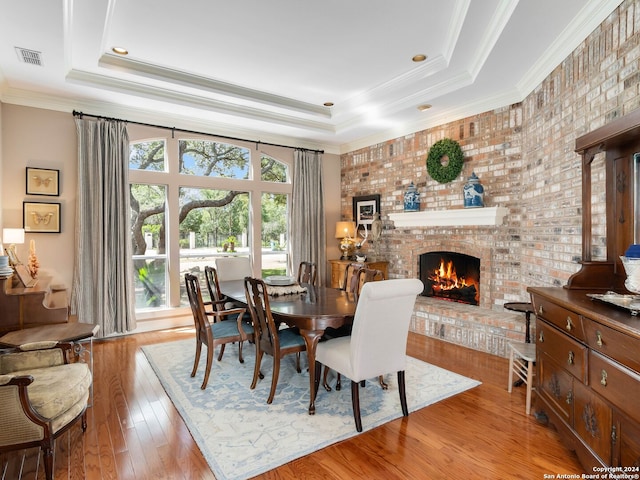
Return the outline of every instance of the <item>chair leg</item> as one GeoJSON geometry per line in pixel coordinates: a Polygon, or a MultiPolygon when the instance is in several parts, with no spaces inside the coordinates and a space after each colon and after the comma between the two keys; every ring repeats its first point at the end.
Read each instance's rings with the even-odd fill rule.
{"type": "Polygon", "coordinates": [[[402,408],[403,416],[409,416],[406,398],[405,379],[405,371],[397,371],[400,400],[401,406],[402,408]]]}
{"type": "Polygon", "coordinates": [[[526,413],[528,416],[531,412],[531,399],[532,393],[533,371],[533,362],[528,362],[527,369],[526,393],[526,413]]]}
{"type": "Polygon", "coordinates": [[[300,358],[300,352],[297,352],[296,355],[296,367],[297,373],[301,373],[300,358]]]}
{"type": "Polygon", "coordinates": [[[87,428],[87,413],[85,408],[85,412],[83,414],[81,418],[81,423],[83,432],[85,432],[87,428]]]}
{"type": "Polygon", "coordinates": [[[253,379],[251,384],[250,389],[255,389],[259,377],[261,379],[264,377],[260,370],[261,361],[263,356],[263,352],[258,348],[258,344],[256,344],[256,357],[255,362],[253,379]]]}
{"type": "Polygon", "coordinates": [[[384,382],[384,377],[385,376],[381,375],[379,377],[379,383],[381,387],[383,390],[387,390],[389,385],[384,382]]]}
{"type": "Polygon", "coordinates": [[[327,380],[328,374],[330,369],[329,368],[325,366],[324,372],[323,375],[323,386],[327,392],[330,392],[332,390],[330,386],[328,385],[327,380]]]}
{"type": "Polygon", "coordinates": [[[360,410],[359,399],[359,382],[351,381],[352,406],[356,428],[357,432],[362,432],[362,426],[360,410]]]}
{"type": "Polygon", "coordinates": [[[43,461],[45,470],[45,474],[46,480],[53,480],[53,474],[54,452],[54,438],[49,438],[44,441],[42,446],[43,456],[43,461]]]}
{"type": "Polygon", "coordinates": [[[242,353],[243,345],[243,341],[240,341],[239,344],[239,361],[242,365],[244,363],[244,359],[242,353]]]}
{"type": "Polygon", "coordinates": [[[337,373],[337,377],[336,388],[335,386],[336,391],[340,391],[341,389],[341,375],[338,371],[337,373]]]}
{"type": "MultiPolygon", "coordinates": [[[[321,371],[322,369],[322,364],[316,360],[315,365],[315,374],[313,398],[315,402],[315,400],[319,388],[321,371]]],[[[325,372],[326,374],[327,367],[325,367],[325,372]]],[[[325,382],[326,384],[326,379],[325,382]]]]}
{"type": "Polygon", "coordinates": [[[217,360],[219,361],[223,360],[222,359],[226,344],[221,344],[219,354],[217,360]]]}
{"type": "Polygon", "coordinates": [[[207,346],[207,358],[204,379],[201,388],[203,390],[205,389],[209,378],[212,365],[213,357],[213,348],[211,348],[208,344],[207,346]]]}
{"type": "Polygon", "coordinates": [[[509,364],[508,385],[508,392],[510,393],[512,392],[513,380],[513,376],[514,356],[514,352],[513,348],[510,348],[509,364]]]}
{"type": "Polygon", "coordinates": [[[280,358],[273,356],[273,367],[271,387],[269,396],[267,400],[267,404],[271,404],[275,395],[279,375],[280,363],[280,358]]]}
{"type": "Polygon", "coordinates": [[[200,358],[201,354],[202,343],[198,338],[196,341],[196,348],[194,364],[191,374],[191,377],[194,377],[196,373],[200,358]]]}

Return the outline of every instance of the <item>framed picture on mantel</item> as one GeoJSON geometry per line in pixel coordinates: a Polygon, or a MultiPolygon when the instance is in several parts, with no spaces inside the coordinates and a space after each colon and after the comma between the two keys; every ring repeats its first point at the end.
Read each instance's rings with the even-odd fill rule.
{"type": "Polygon", "coordinates": [[[380,212],[380,200],[381,196],[378,194],[373,195],[353,197],[353,220],[356,224],[356,226],[365,225],[371,225],[375,218],[375,214],[380,212]]]}

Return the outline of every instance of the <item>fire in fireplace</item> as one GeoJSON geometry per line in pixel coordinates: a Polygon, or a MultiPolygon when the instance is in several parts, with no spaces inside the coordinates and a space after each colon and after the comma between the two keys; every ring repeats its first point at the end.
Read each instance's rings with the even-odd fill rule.
{"type": "Polygon", "coordinates": [[[479,305],[480,291],[480,259],[469,255],[453,252],[446,252],[438,251],[424,253],[419,256],[420,268],[420,278],[425,286],[422,296],[435,297],[445,300],[474,305],[479,305]]]}

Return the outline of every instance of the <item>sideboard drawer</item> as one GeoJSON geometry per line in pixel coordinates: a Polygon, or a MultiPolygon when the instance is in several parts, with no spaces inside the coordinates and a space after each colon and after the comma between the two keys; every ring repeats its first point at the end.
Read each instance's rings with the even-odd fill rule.
{"type": "Polygon", "coordinates": [[[544,298],[536,295],[531,296],[535,311],[536,316],[544,319],[553,324],[562,331],[580,340],[584,340],[584,333],[582,325],[582,318],[575,312],[571,311],[551,302],[544,298]]]}
{"type": "Polygon", "coordinates": [[[573,377],[562,368],[557,365],[547,354],[543,353],[537,358],[538,378],[538,395],[558,413],[569,426],[573,427],[573,377]]]}
{"type": "Polygon", "coordinates": [[[624,411],[635,420],[640,422],[640,408],[638,408],[638,400],[640,397],[640,375],[603,356],[596,352],[591,351],[589,354],[589,384],[592,390],[596,392],[624,411]]]}
{"type": "Polygon", "coordinates": [[[568,336],[554,327],[543,321],[537,320],[536,325],[537,347],[540,351],[547,353],[559,366],[561,366],[582,382],[586,382],[587,378],[587,347],[568,336]]]}
{"type": "Polygon", "coordinates": [[[608,404],[592,391],[589,387],[578,382],[574,382],[574,428],[583,441],[595,452],[600,459],[601,463],[605,465],[611,465],[612,461],[612,427],[613,423],[612,414],[612,410],[608,404]]]}
{"type": "Polygon", "coordinates": [[[640,373],[640,351],[637,340],[631,337],[613,329],[586,318],[583,321],[587,344],[593,349],[607,356],[640,373]]]}

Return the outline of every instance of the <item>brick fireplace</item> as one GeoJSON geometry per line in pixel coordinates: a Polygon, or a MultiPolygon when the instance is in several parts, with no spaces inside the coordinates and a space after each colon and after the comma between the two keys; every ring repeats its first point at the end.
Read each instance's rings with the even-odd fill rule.
{"type": "Polygon", "coordinates": [[[418,214],[391,213],[384,233],[386,250],[381,254],[390,261],[391,277],[410,278],[420,278],[420,257],[427,252],[447,252],[449,256],[458,254],[475,258],[479,263],[479,296],[477,305],[449,301],[431,296],[419,296],[416,302],[415,313],[411,326],[413,332],[440,339],[470,348],[503,357],[507,357],[507,342],[511,340],[524,341],[525,323],[523,315],[505,310],[502,306],[503,302],[519,300],[504,295],[513,275],[504,265],[511,263],[509,251],[505,250],[502,232],[510,220],[508,208],[480,209],[451,209],[444,211],[425,211],[418,214]]]}

